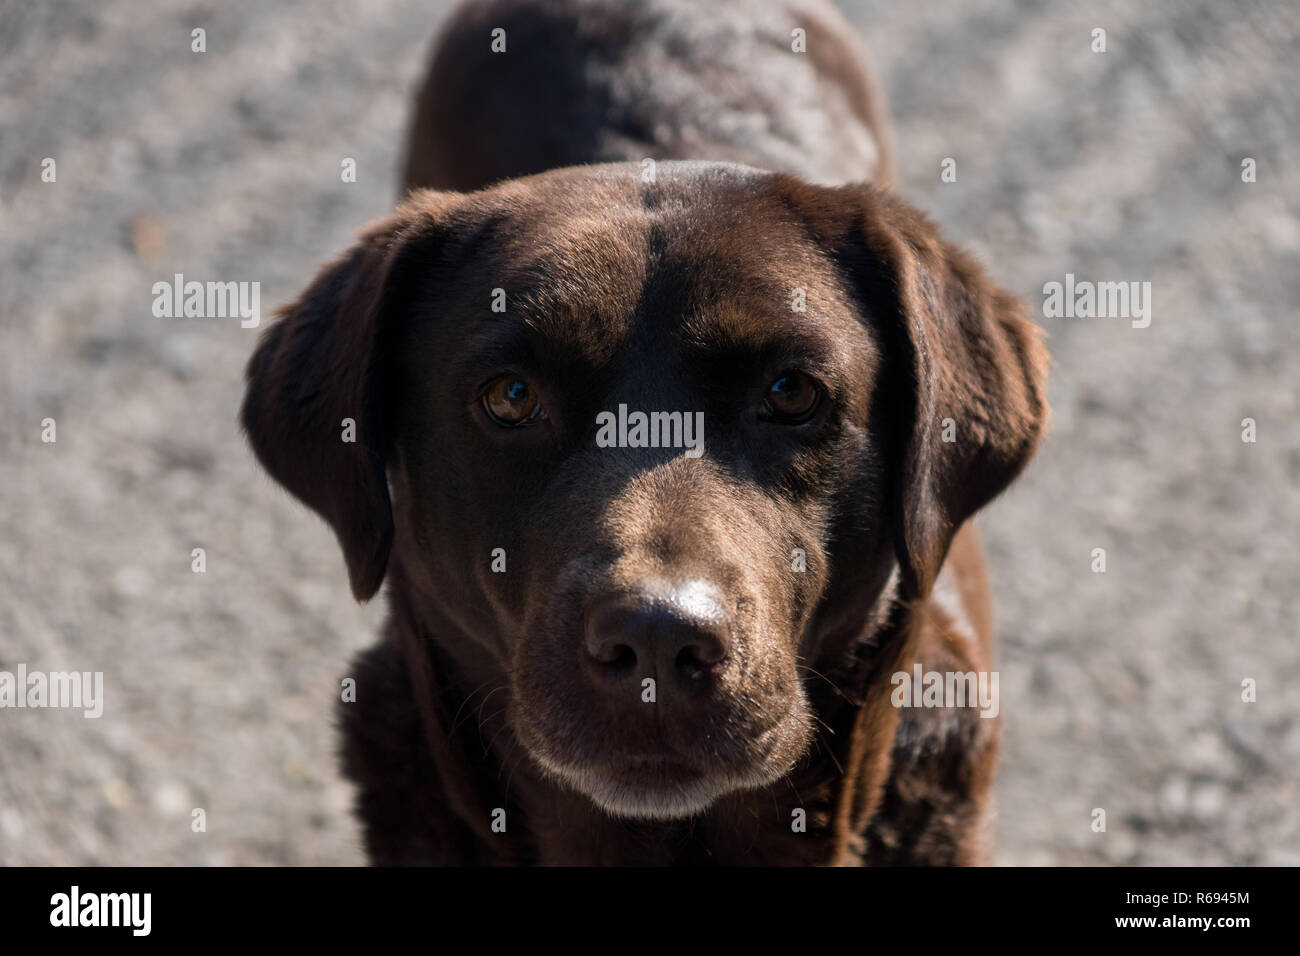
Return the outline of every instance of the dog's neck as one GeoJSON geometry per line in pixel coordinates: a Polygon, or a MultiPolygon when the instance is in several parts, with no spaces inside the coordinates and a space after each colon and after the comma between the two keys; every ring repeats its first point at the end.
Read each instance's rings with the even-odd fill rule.
{"type": "Polygon", "coordinates": [[[860,862],[863,852],[863,835],[887,779],[898,713],[888,702],[889,681],[879,676],[905,666],[913,615],[891,596],[863,621],[862,629],[834,661],[805,680],[805,690],[816,714],[817,737],[809,753],[792,773],[764,789],[728,795],[698,817],[682,821],[631,821],[612,818],[581,794],[546,778],[517,741],[506,718],[508,686],[490,655],[465,642],[454,657],[448,650],[453,624],[421,617],[422,603],[402,598],[409,593],[398,566],[391,591],[388,641],[405,663],[421,736],[415,751],[430,755],[431,813],[448,813],[459,819],[460,844],[474,847],[462,862],[572,864],[815,864],[860,862]]]}

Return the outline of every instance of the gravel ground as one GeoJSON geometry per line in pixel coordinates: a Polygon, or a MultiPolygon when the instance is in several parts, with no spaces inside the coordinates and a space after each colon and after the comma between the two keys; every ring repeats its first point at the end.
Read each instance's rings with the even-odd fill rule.
{"type": "MultiPolygon", "coordinates": [[[[11,864],[355,864],[363,859],[333,756],[332,703],[349,654],[371,641],[383,608],[354,606],[331,534],[256,468],[235,425],[243,365],[258,333],[234,320],[155,319],[152,283],[172,277],[260,282],[263,312],[292,297],[360,225],[391,207],[410,96],[444,3],[422,0],[0,3],[0,669],[104,671],[105,713],[0,709],[0,862],[11,864]],[[207,29],[207,53],[191,53],[191,29],[207,29]],[[340,182],[344,157],[357,160],[357,183],[340,182]],[[191,572],[191,550],[205,548],[206,573],[191,572]],[[44,418],[56,420],[57,442],[41,442],[44,418]],[[43,158],[56,160],[56,182],[41,181],[43,158]],[[204,808],[206,832],[192,832],[192,809],[204,808]]],[[[1004,744],[998,787],[1000,864],[1300,864],[1300,545],[1299,270],[1300,6],[1209,1],[1042,4],[962,0],[949,3],[846,3],[874,56],[892,106],[902,190],[1039,310],[1046,281],[1150,281],[1153,320],[1042,318],[1054,356],[1052,436],[1028,474],[982,517],[997,589],[1004,744]],[[956,160],[957,182],[940,182],[943,159],[956,160]],[[1242,442],[1242,419],[1255,419],[1258,441],[1242,442]],[[1092,51],[1094,27],[1107,30],[1107,52],[1092,51]],[[1107,572],[1091,571],[1094,548],[1106,549],[1107,572]],[[1093,808],[1106,809],[1106,833],[1092,831],[1093,808]],[[1257,182],[1241,181],[1245,157],[1256,160],[1257,182]],[[1246,678],[1257,682],[1257,701],[1241,701],[1246,678]]]]}

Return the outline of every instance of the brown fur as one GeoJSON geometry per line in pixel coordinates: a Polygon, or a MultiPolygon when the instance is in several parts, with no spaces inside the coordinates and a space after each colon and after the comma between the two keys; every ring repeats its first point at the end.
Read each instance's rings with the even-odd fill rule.
{"type": "Polygon", "coordinates": [[[357,702],[342,705],[345,769],[357,783],[370,858],[379,863],[558,864],[970,864],[980,862],[998,726],[970,709],[895,708],[890,677],[920,661],[927,670],[989,671],[993,662],[988,587],[970,516],[1017,477],[1046,427],[1046,353],[1021,307],[918,213],[877,185],[816,185],[808,180],[886,177],[890,162],[877,95],[838,14],[822,3],[775,6],[593,0],[541,4],[507,0],[466,6],[445,31],[417,110],[406,171],[413,195],[287,307],[251,359],[242,421],[267,471],[335,527],[357,599],[369,599],[387,579],[390,615],[382,641],[356,661],[357,702]],[[658,670],[664,699],[647,711],[582,644],[612,600],[625,620],[721,635],[721,658],[687,681],[658,670]],[[676,449],[596,448],[594,416],[621,403],[635,409],[705,412],[705,454],[692,460],[676,449]],[[753,415],[764,384],[789,367],[810,368],[828,392],[807,425],[776,424],[753,415]],[[502,369],[527,375],[551,416],[532,428],[501,429],[476,402],[483,381],[502,369]],[[724,122],[709,43],[729,29],[742,61],[780,66],[724,76],[731,101],[771,120],[765,128],[724,122]],[[643,791],[670,805],[680,776],[684,811],[663,819],[606,813],[595,794],[630,813],[643,791]],[[632,84],[665,49],[688,82],[660,89],[632,84]],[[782,93],[816,95],[822,114],[783,124],[782,93]],[[709,586],[708,614],[673,604],[690,581],[709,586]],[[809,55],[782,52],[792,24],[807,26],[809,55]],[[654,182],[644,181],[642,156],[712,161],[658,164],[654,182]],[[493,26],[507,29],[507,53],[487,54],[493,26]],[[357,443],[339,441],[343,418],[357,422],[357,443]],[[790,310],[792,289],[806,290],[807,313],[790,310]],[[495,547],[507,551],[506,574],[489,569],[495,547]],[[655,582],[670,582],[672,608],[664,612],[655,582]],[[496,288],[507,290],[506,313],[489,309],[496,288]],[[806,550],[807,571],[792,571],[792,549],[806,550]],[[940,440],[943,419],[954,419],[957,442],[940,440]],[[791,829],[794,810],[806,812],[807,832],[791,829]],[[506,832],[493,831],[493,811],[504,810],[506,832]]]}

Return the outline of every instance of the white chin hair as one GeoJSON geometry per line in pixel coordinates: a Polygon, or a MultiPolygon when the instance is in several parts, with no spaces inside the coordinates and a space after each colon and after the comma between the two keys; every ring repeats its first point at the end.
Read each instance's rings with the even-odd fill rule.
{"type": "Polygon", "coordinates": [[[580,774],[581,783],[571,780],[569,784],[585,794],[602,809],[613,816],[627,819],[664,820],[686,819],[703,813],[719,798],[732,789],[719,781],[706,779],[692,781],[675,787],[647,788],[635,788],[613,782],[592,774],[580,774]]]}
{"type": "Polygon", "coordinates": [[[662,821],[687,819],[702,813],[721,797],[733,792],[761,787],[771,781],[764,779],[741,780],[725,775],[713,776],[670,785],[650,787],[635,787],[620,783],[594,771],[564,766],[535,754],[534,759],[556,780],[585,795],[609,815],[619,818],[662,821]]]}

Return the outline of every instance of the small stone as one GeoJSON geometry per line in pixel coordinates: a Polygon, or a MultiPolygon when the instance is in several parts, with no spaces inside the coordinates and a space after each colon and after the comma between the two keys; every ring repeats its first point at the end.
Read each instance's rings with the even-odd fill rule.
{"type": "Polygon", "coordinates": [[[149,574],[142,568],[132,565],[126,565],[117,569],[113,576],[113,587],[120,596],[128,598],[139,598],[150,593],[152,583],[149,574]]]}
{"type": "Polygon", "coordinates": [[[186,787],[177,781],[166,781],[153,793],[153,803],[158,812],[166,816],[173,817],[187,816],[192,808],[192,802],[186,787]]]}
{"type": "Polygon", "coordinates": [[[1158,801],[1162,810],[1171,817],[1181,817],[1187,812],[1189,797],[1189,788],[1187,780],[1182,777],[1171,777],[1162,786],[1159,792],[1158,801]]]}
{"type": "Polygon", "coordinates": [[[154,218],[142,215],[137,217],[132,221],[130,229],[132,247],[138,259],[147,264],[153,264],[160,260],[166,252],[167,244],[165,233],[160,223],[154,218]]]}
{"type": "Polygon", "coordinates": [[[1193,788],[1190,799],[1190,808],[1192,816],[1200,822],[1212,822],[1219,819],[1225,800],[1225,791],[1221,784],[1210,782],[1199,784],[1193,788]]]}
{"type": "Polygon", "coordinates": [[[130,787],[123,781],[119,779],[111,779],[103,784],[102,793],[107,804],[114,809],[120,811],[127,809],[132,804],[132,793],[130,787]]]}

